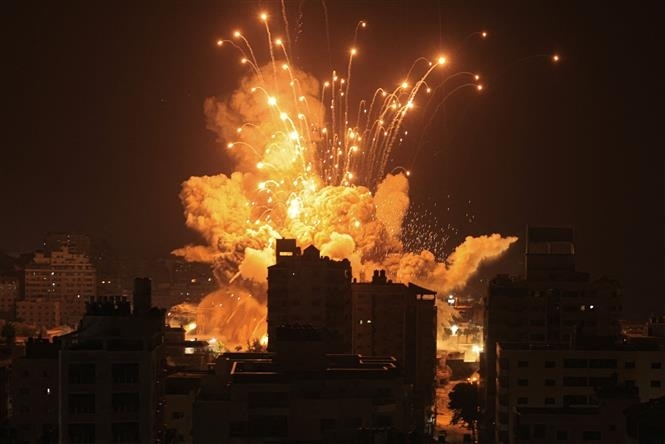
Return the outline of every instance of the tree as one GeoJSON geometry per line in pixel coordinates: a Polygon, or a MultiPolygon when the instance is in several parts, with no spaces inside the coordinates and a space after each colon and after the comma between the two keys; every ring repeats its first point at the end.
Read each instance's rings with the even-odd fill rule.
{"type": "Polygon", "coordinates": [[[480,414],[479,409],[479,392],[477,384],[473,383],[459,383],[451,390],[448,396],[449,398],[448,408],[453,411],[452,424],[457,424],[461,422],[470,430],[475,433],[476,424],[479,419],[480,414]]]}

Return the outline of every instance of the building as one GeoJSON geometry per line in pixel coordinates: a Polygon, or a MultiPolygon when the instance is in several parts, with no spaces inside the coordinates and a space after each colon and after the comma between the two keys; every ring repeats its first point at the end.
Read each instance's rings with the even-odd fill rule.
{"type": "Polygon", "coordinates": [[[163,347],[163,341],[165,322],[164,311],[151,307],[150,294],[150,283],[148,279],[136,279],[135,283],[133,311],[125,298],[105,298],[91,301],[87,304],[86,313],[76,331],[60,338],[62,345],[59,358],[60,386],[60,407],[59,438],[61,443],[102,442],[143,443],[154,442],[162,436],[163,412],[163,381],[165,369],[163,347]]]}
{"type": "MultiPolygon", "coordinates": [[[[497,378],[496,417],[497,443],[516,443],[515,431],[519,429],[516,412],[546,415],[550,424],[556,425],[555,411],[562,414],[557,420],[562,424],[566,422],[565,418],[574,413],[574,408],[585,407],[587,413],[601,405],[597,393],[599,389],[609,390],[618,387],[637,390],[635,402],[643,402],[665,396],[665,349],[653,338],[602,338],[598,337],[571,344],[555,344],[540,345],[525,343],[498,343],[497,348],[497,378]]],[[[595,430],[603,437],[604,442],[617,442],[606,440],[610,430],[595,430]]],[[[555,431],[549,430],[545,436],[553,435],[555,431]]]]}
{"type": "Polygon", "coordinates": [[[165,428],[165,442],[189,443],[193,443],[193,408],[203,377],[207,375],[208,371],[186,371],[184,372],[179,372],[169,375],[166,379],[164,416],[165,428]]]}
{"type": "Polygon", "coordinates": [[[54,301],[59,301],[62,313],[62,322],[71,326],[76,326],[85,312],[85,303],[97,295],[96,269],[85,254],[70,251],[67,246],[49,253],[37,252],[32,262],[27,265],[25,271],[25,296],[27,300],[42,298],[54,301]]]}
{"type": "Polygon", "coordinates": [[[16,302],[19,297],[20,287],[19,278],[12,276],[4,276],[0,275],[0,317],[7,319],[13,319],[15,316],[16,302]]]}
{"type": "Polygon", "coordinates": [[[219,357],[213,372],[204,378],[194,405],[194,443],[236,443],[240,444],[301,442],[314,443],[404,442],[413,429],[410,419],[410,391],[396,365],[396,359],[389,357],[368,357],[346,354],[323,354],[324,336],[322,330],[309,327],[281,326],[274,331],[273,353],[228,353],[219,357]]]}
{"type": "MultiPolygon", "coordinates": [[[[484,325],[484,342],[486,351],[482,360],[483,383],[485,387],[485,409],[487,418],[495,418],[497,343],[524,342],[535,345],[569,343],[579,336],[610,336],[619,334],[620,328],[618,321],[622,311],[621,290],[617,282],[606,278],[591,281],[589,274],[577,271],[575,267],[575,252],[573,230],[569,228],[529,227],[526,235],[525,273],[523,277],[500,275],[491,281],[485,302],[484,325]]],[[[490,422],[488,429],[494,428],[490,422]]]]}
{"type": "Polygon", "coordinates": [[[268,314],[267,323],[269,340],[268,349],[273,350],[276,329],[281,325],[292,324],[309,325],[313,327],[326,330],[325,337],[326,351],[332,353],[348,353],[351,349],[351,267],[348,260],[337,261],[321,256],[318,249],[310,245],[301,253],[294,239],[276,239],[276,264],[268,267],[268,314]]]}
{"type": "Polygon", "coordinates": [[[12,400],[12,415],[11,422],[15,429],[17,443],[32,443],[39,442],[56,443],[58,438],[58,429],[59,406],[58,396],[59,390],[58,357],[60,345],[57,341],[51,342],[45,339],[28,338],[24,356],[13,361],[10,388],[10,396],[12,400]]]}
{"type": "Polygon", "coordinates": [[[92,242],[90,236],[78,233],[50,232],[46,234],[43,243],[43,250],[48,254],[66,249],[72,253],[78,254],[82,254],[90,258],[92,254],[92,242]]]}
{"type": "Polygon", "coordinates": [[[396,358],[398,365],[404,372],[406,379],[414,386],[414,405],[418,424],[423,425],[430,421],[434,402],[436,363],[436,334],[437,330],[435,298],[436,292],[428,290],[411,283],[407,285],[390,281],[386,277],[385,270],[375,270],[371,282],[364,283],[352,282],[352,352],[367,356],[392,356],[396,358]]]}
{"type": "Polygon", "coordinates": [[[36,326],[43,329],[50,329],[61,325],[61,305],[60,301],[39,297],[41,298],[28,299],[16,302],[16,318],[22,322],[36,326]]]}
{"type": "Polygon", "coordinates": [[[622,444],[629,442],[626,427],[626,418],[624,413],[629,406],[633,405],[638,401],[635,389],[608,388],[596,390],[597,404],[593,405],[574,405],[559,407],[516,407],[516,414],[514,443],[543,444],[557,442],[576,443],[597,442],[622,444]]]}

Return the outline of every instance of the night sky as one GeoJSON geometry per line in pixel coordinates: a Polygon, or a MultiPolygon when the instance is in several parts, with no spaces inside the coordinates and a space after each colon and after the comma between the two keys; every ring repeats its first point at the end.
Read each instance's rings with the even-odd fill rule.
{"type": "MultiPolygon", "coordinates": [[[[471,89],[461,91],[440,109],[423,135],[423,118],[410,118],[405,127],[411,132],[391,164],[412,168],[411,194],[415,207],[430,212],[439,222],[449,252],[466,236],[495,232],[523,236],[527,224],[570,225],[576,229],[578,269],[617,278],[623,283],[628,314],[645,315],[665,308],[665,7],[662,2],[552,1],[533,2],[327,1],[331,52],[329,53],[321,1],[287,1],[294,57],[300,66],[320,78],[330,75],[330,63],[343,70],[356,23],[366,19],[369,27],[360,34],[351,93],[365,98],[377,87],[398,85],[414,59],[447,53],[452,71],[480,71],[486,88],[479,94],[471,89]],[[484,30],[490,33],[485,41],[471,33],[484,30]],[[553,52],[561,55],[560,64],[550,62],[553,52]]],[[[130,255],[161,255],[199,238],[186,229],[178,195],[181,182],[191,176],[232,172],[224,147],[206,127],[202,104],[206,97],[231,93],[244,72],[234,53],[216,47],[215,42],[240,27],[263,53],[266,39],[256,15],[265,8],[277,28],[280,12],[279,2],[239,1],[183,2],[12,2],[2,7],[2,130],[0,250],[11,252],[34,250],[46,231],[84,232],[108,240],[117,250],[130,255]]],[[[524,245],[520,243],[485,273],[519,272],[524,245]]]]}

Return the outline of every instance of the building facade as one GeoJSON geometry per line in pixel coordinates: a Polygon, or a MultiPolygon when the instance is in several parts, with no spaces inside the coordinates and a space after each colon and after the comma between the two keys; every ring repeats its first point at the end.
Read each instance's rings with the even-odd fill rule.
{"type": "Polygon", "coordinates": [[[135,443],[155,442],[162,438],[163,424],[163,392],[165,372],[165,362],[163,341],[165,324],[164,311],[150,307],[149,280],[141,279],[135,282],[133,311],[125,298],[106,298],[88,303],[86,313],[77,331],[61,337],[62,345],[59,357],[60,389],[60,416],[59,427],[60,443],[82,442],[135,443]]]}
{"type": "Polygon", "coordinates": [[[393,283],[386,278],[385,270],[375,270],[371,282],[363,283],[353,282],[352,287],[352,352],[367,356],[392,356],[396,358],[398,365],[404,372],[407,381],[414,385],[414,405],[419,427],[431,421],[434,401],[436,365],[436,331],[437,331],[435,298],[436,292],[411,284],[393,283]]]}
{"type": "Polygon", "coordinates": [[[268,268],[268,316],[267,320],[269,341],[268,346],[269,351],[273,348],[270,340],[280,325],[294,324],[309,325],[313,327],[326,330],[325,348],[330,353],[348,353],[351,349],[351,267],[348,260],[337,261],[321,256],[319,250],[312,246],[307,247],[302,254],[293,239],[277,239],[276,244],[276,264],[268,268]]]}
{"type": "Polygon", "coordinates": [[[37,252],[32,262],[27,265],[25,271],[25,300],[33,300],[39,298],[60,302],[63,323],[75,327],[84,314],[86,302],[97,295],[96,271],[88,256],[82,253],[72,252],[66,246],[59,250],[55,250],[49,253],[37,252]]]}

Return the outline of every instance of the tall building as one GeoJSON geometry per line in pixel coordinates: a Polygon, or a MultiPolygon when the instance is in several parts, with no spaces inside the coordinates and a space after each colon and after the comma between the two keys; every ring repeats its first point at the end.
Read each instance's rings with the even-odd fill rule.
{"type": "Polygon", "coordinates": [[[489,433],[494,435],[495,442],[511,442],[514,405],[506,404],[505,395],[496,391],[505,389],[498,377],[501,367],[497,351],[511,343],[521,343],[528,349],[564,349],[568,353],[580,344],[584,337],[615,337],[620,333],[619,320],[622,311],[621,290],[618,282],[605,278],[591,280],[589,274],[576,270],[574,237],[572,228],[546,227],[528,227],[526,237],[525,270],[524,276],[499,275],[491,281],[485,302],[484,331],[485,352],[482,360],[483,382],[485,390],[485,413],[489,433]]]}
{"type": "Polygon", "coordinates": [[[348,260],[337,261],[321,256],[319,250],[310,245],[301,253],[294,239],[278,239],[276,243],[276,264],[268,268],[268,323],[269,350],[273,350],[276,330],[280,325],[293,324],[309,325],[313,327],[326,330],[326,351],[332,353],[348,353],[351,349],[351,267],[348,260]]]}
{"type": "Polygon", "coordinates": [[[71,252],[66,246],[59,250],[54,250],[49,253],[37,252],[32,262],[27,265],[25,271],[25,298],[31,300],[42,298],[52,301],[59,301],[62,313],[62,322],[71,326],[76,326],[85,312],[85,302],[97,295],[96,271],[89,258],[83,253],[71,252]]]}
{"type": "Polygon", "coordinates": [[[135,285],[134,311],[130,310],[130,304],[125,298],[105,298],[88,302],[86,313],[75,332],[61,337],[62,346],[59,361],[60,383],[60,412],[59,431],[61,443],[101,442],[144,443],[157,441],[162,434],[164,360],[163,341],[165,324],[164,311],[151,307],[148,280],[137,279],[135,285]]]}
{"type": "Polygon", "coordinates": [[[432,408],[434,401],[436,362],[436,319],[435,292],[412,284],[393,283],[386,278],[385,270],[375,270],[371,282],[364,283],[352,282],[352,352],[368,356],[394,356],[397,360],[398,366],[403,369],[406,379],[414,386],[414,406],[416,410],[416,421],[420,426],[432,419],[432,408]]]}

